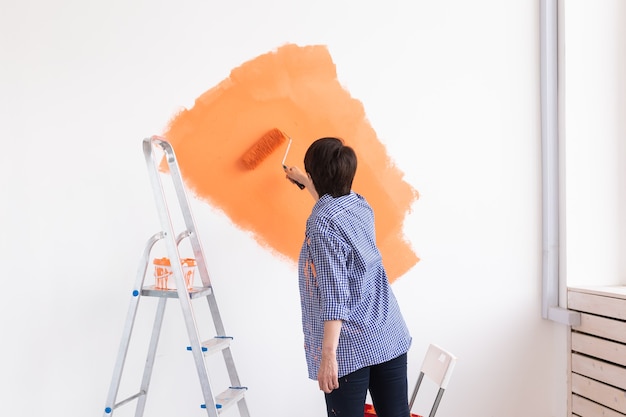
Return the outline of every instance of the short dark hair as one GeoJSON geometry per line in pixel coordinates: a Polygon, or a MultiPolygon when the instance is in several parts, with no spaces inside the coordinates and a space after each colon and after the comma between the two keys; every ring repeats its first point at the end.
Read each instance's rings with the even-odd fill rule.
{"type": "Polygon", "coordinates": [[[305,154],[304,161],[305,170],[311,177],[314,186],[319,197],[328,194],[334,197],[346,195],[350,193],[357,166],[357,158],[353,149],[349,146],[345,146],[342,139],[331,137],[325,137],[316,140],[310,145],[305,154]]]}

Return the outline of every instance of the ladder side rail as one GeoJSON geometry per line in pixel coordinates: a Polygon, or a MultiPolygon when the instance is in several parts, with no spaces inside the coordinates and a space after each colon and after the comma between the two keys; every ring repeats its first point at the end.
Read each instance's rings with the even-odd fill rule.
{"type": "Polygon", "coordinates": [[[235,387],[240,387],[241,385],[236,369],[233,357],[230,346],[222,350],[223,357],[226,364],[231,385],[235,387]]]}
{"type": "Polygon", "coordinates": [[[226,333],[217,304],[217,301],[215,297],[214,289],[211,293],[206,296],[210,312],[212,316],[214,325],[216,332],[216,336],[230,336],[226,334],[226,333]]]}
{"type": "MultiPolygon", "coordinates": [[[[189,230],[185,230],[176,237],[176,242],[178,246],[184,239],[193,235],[189,230]]],[[[244,403],[245,411],[239,413],[243,417],[249,417],[249,414],[245,402],[239,401],[240,407],[241,410],[241,404],[244,403]]],[[[217,410],[217,402],[213,398],[213,404],[209,403],[209,407],[204,403],[204,408],[210,408],[214,410],[217,410]]],[[[240,385],[238,378],[234,379],[237,381],[236,385],[233,381],[233,378],[231,378],[231,385],[238,386],[240,385]]],[[[231,363],[234,369],[234,362],[231,356],[230,364],[231,363]]],[[[223,336],[224,331],[222,327],[221,332],[217,331],[223,336]]],[[[219,315],[219,311],[212,312],[212,314],[216,314],[219,315]]],[[[179,285],[177,282],[177,288],[181,288],[179,285]]],[[[228,367],[228,370],[230,373],[231,367],[228,367]]],[[[214,412],[217,414],[220,414],[216,411],[214,412]]],[[[211,306],[210,302],[208,306],[211,306]]],[[[218,305],[215,302],[214,305],[218,305]]],[[[196,254],[196,252],[193,253],[196,254]]]]}
{"type": "Polygon", "coordinates": [[[126,403],[126,400],[116,404],[124,366],[126,360],[139,303],[141,296],[141,291],[145,278],[151,251],[155,243],[164,237],[163,233],[159,232],[150,237],[147,242],[140,260],[130,304],[128,309],[124,328],[122,334],[116,362],[113,373],[106,404],[104,416],[112,416],[114,409],[126,403]]]}
{"type": "MultiPolygon", "coordinates": [[[[200,275],[205,286],[210,286],[211,283],[205,261],[204,252],[196,230],[197,230],[194,219],[185,190],[185,186],[176,159],[174,151],[170,144],[166,141],[161,140],[157,138],[152,139],[157,141],[167,156],[167,160],[170,173],[178,199],[188,233],[185,237],[190,237],[191,242],[200,275]]],[[[213,321],[217,336],[227,336],[225,330],[217,303],[214,288],[207,297],[207,300],[213,321]]],[[[230,347],[222,350],[222,352],[229,378],[231,387],[241,387],[241,383],[236,368],[230,347]]],[[[238,401],[240,416],[245,417],[249,417],[249,413],[246,401],[242,399],[238,401]]]]}
{"type": "MultiPolygon", "coordinates": [[[[160,223],[163,230],[167,251],[170,261],[170,265],[176,281],[177,291],[182,305],[186,304],[182,301],[189,298],[184,281],[181,263],[181,258],[178,247],[179,242],[186,236],[190,236],[194,233],[188,230],[178,235],[175,235],[173,225],[169,213],[167,201],[164,191],[162,181],[158,171],[157,163],[154,157],[153,141],[157,144],[167,143],[153,137],[144,140],[143,145],[144,154],[148,170],[154,198],[160,223]],[[178,279],[182,279],[182,286],[178,279]]],[[[172,169],[172,164],[176,164],[175,156],[168,154],[168,163],[172,169]]]]}
{"type": "MultiPolygon", "coordinates": [[[[206,273],[206,266],[202,267],[204,265],[204,258],[202,250],[198,237],[190,210],[188,210],[190,222],[187,226],[194,231],[194,233],[184,232],[179,235],[176,242],[179,242],[186,237],[191,237],[196,259],[201,258],[203,263],[198,263],[198,267],[206,273]]],[[[214,324],[217,336],[227,337],[220,314],[215,296],[214,289],[212,289],[211,293],[206,296],[208,304],[214,324]]],[[[230,347],[221,350],[228,374],[231,387],[242,388],[230,347]]],[[[183,194],[178,196],[182,206],[184,202],[188,206],[188,202],[184,193],[184,187],[177,165],[170,166],[170,173],[174,172],[179,180],[177,190],[183,190],[183,194]]],[[[245,399],[241,398],[237,403],[241,417],[249,417],[250,415],[245,399]]],[[[175,163],[175,156],[170,159],[175,163]]]]}
{"type": "MultiPolygon", "coordinates": [[[[206,359],[202,350],[202,341],[198,333],[198,328],[193,309],[191,305],[191,298],[188,292],[179,256],[175,256],[176,260],[171,262],[172,271],[176,280],[177,293],[183,311],[183,315],[189,338],[192,353],[196,366],[201,387],[204,397],[207,413],[209,417],[217,417],[217,412],[215,400],[213,395],[208,373],[206,359]]],[[[168,249],[177,253],[178,248],[174,241],[171,241],[168,249]]]]}
{"type": "Polygon", "coordinates": [[[173,148],[169,142],[159,137],[153,136],[151,141],[161,147],[165,154],[170,174],[179,203],[185,224],[188,231],[197,265],[202,281],[205,286],[211,286],[211,281],[205,261],[204,253],[201,242],[198,237],[197,229],[192,211],[191,211],[184,184],[173,148]]]}
{"type": "Polygon", "coordinates": [[[168,298],[163,297],[159,299],[150,342],[140,388],[140,393],[144,393],[138,400],[136,408],[135,417],[142,417],[144,412],[147,399],[147,395],[156,356],[156,353],[162,326],[167,299],[168,298]]]}
{"type": "MultiPolygon", "coordinates": [[[[198,236],[194,218],[192,214],[182,178],[173,147],[168,142],[161,138],[154,136],[148,140],[161,147],[165,154],[170,173],[180,206],[196,260],[197,268],[204,286],[211,286],[211,282],[206,263],[203,248],[198,236]]],[[[209,307],[217,336],[227,336],[219,310],[214,290],[207,297],[209,307]]],[[[146,142],[148,139],[144,142],[144,152],[146,148],[146,142]]],[[[152,144],[149,151],[152,152],[152,144]]]]}
{"type": "MultiPolygon", "coordinates": [[[[213,288],[211,286],[211,293],[205,297],[207,298],[209,308],[216,332],[216,336],[225,337],[230,337],[226,334],[217,304],[215,297],[213,288]]],[[[192,235],[189,231],[185,230],[178,235],[176,239],[178,245],[184,238],[192,236],[192,235]]],[[[234,383],[231,377],[231,384],[234,385],[234,383]]]]}
{"type": "MultiPolygon", "coordinates": [[[[242,386],[236,369],[233,356],[230,347],[228,347],[224,349],[223,348],[222,352],[231,384],[231,386],[236,387],[240,387],[242,386]]],[[[246,401],[244,399],[240,399],[237,403],[238,404],[239,412],[241,417],[248,417],[250,416],[246,401]]]]}
{"type": "MultiPolygon", "coordinates": [[[[201,348],[201,341],[198,334],[196,322],[191,304],[191,299],[187,291],[181,264],[181,259],[172,224],[169,215],[163,188],[154,156],[153,142],[164,149],[169,149],[167,156],[168,165],[170,169],[170,177],[173,178],[180,175],[173,150],[168,143],[156,137],[144,139],[143,146],[144,154],[149,173],[156,205],[162,227],[166,231],[165,241],[172,271],[176,280],[177,291],[195,362],[206,406],[208,417],[217,417],[215,402],[210,384],[205,358],[201,348]]],[[[177,184],[175,183],[181,207],[183,206],[177,184]]],[[[189,230],[191,238],[195,235],[194,230],[189,230]]],[[[188,204],[185,209],[189,210],[188,204]]],[[[205,276],[202,282],[205,283],[205,276]]]]}
{"type": "Polygon", "coordinates": [[[238,406],[239,412],[241,417],[250,417],[250,414],[247,406],[247,402],[243,399],[242,399],[238,401],[238,406]]]}

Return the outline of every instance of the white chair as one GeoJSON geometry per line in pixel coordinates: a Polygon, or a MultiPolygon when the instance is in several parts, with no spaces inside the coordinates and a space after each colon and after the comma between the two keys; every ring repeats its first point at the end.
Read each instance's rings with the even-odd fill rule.
{"type": "Polygon", "coordinates": [[[409,408],[412,409],[424,376],[431,380],[439,389],[430,412],[429,417],[434,417],[442,397],[447,387],[457,359],[455,356],[436,345],[430,344],[423,361],[418,379],[412,394],[409,404],[409,408]]]}

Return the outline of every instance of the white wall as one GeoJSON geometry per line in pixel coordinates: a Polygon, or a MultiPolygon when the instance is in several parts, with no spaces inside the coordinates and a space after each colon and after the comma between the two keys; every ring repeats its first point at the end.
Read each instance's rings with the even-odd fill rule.
{"type": "Polygon", "coordinates": [[[564,122],[566,185],[566,224],[567,228],[566,271],[568,285],[613,285],[626,283],[626,178],[626,62],[626,2],[619,0],[603,0],[591,2],[582,0],[566,0],[563,8],[565,21],[564,58],[565,73],[564,122]]]}
{"type": "MultiPolygon", "coordinates": [[[[483,0],[413,1],[375,2],[268,2],[133,1],[83,2],[30,0],[1,5],[0,127],[1,235],[0,241],[6,292],[0,307],[3,354],[0,358],[2,415],[101,416],[139,258],[146,239],[159,229],[141,150],[142,138],[160,133],[174,112],[226,77],[231,69],[286,42],[328,45],[342,83],[363,103],[372,125],[407,179],[422,194],[406,222],[406,232],[422,261],[393,285],[414,337],[409,384],[414,384],[428,342],[440,343],[460,358],[438,416],[564,416],[566,412],[566,327],[540,319],[541,265],[539,75],[539,2],[483,0]]],[[[249,405],[253,416],[321,416],[324,409],[322,395],[305,375],[295,268],[261,249],[249,237],[208,206],[195,201],[194,209],[227,330],[236,337],[233,349],[242,381],[249,386],[249,405]]],[[[201,397],[177,306],[170,302],[146,415],[201,415],[201,397]]],[[[154,304],[145,299],[137,327],[138,336],[146,336],[154,304]]],[[[122,389],[136,388],[141,362],[132,350],[131,380],[122,389]]],[[[129,404],[114,415],[132,415],[129,404]]]]}

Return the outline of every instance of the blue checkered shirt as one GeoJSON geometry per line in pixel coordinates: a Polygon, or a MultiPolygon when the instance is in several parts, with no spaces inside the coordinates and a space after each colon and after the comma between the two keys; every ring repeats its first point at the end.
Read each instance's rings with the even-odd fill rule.
{"type": "Polygon", "coordinates": [[[337,350],[338,372],[339,378],[364,367],[385,362],[407,352],[411,343],[411,337],[389,283],[375,239],[374,218],[372,209],[363,197],[353,192],[348,195],[334,198],[327,194],[321,197],[313,208],[306,224],[305,238],[299,258],[299,281],[305,349],[309,378],[316,380],[321,358],[324,324],[325,320],[343,320],[337,350]]]}

